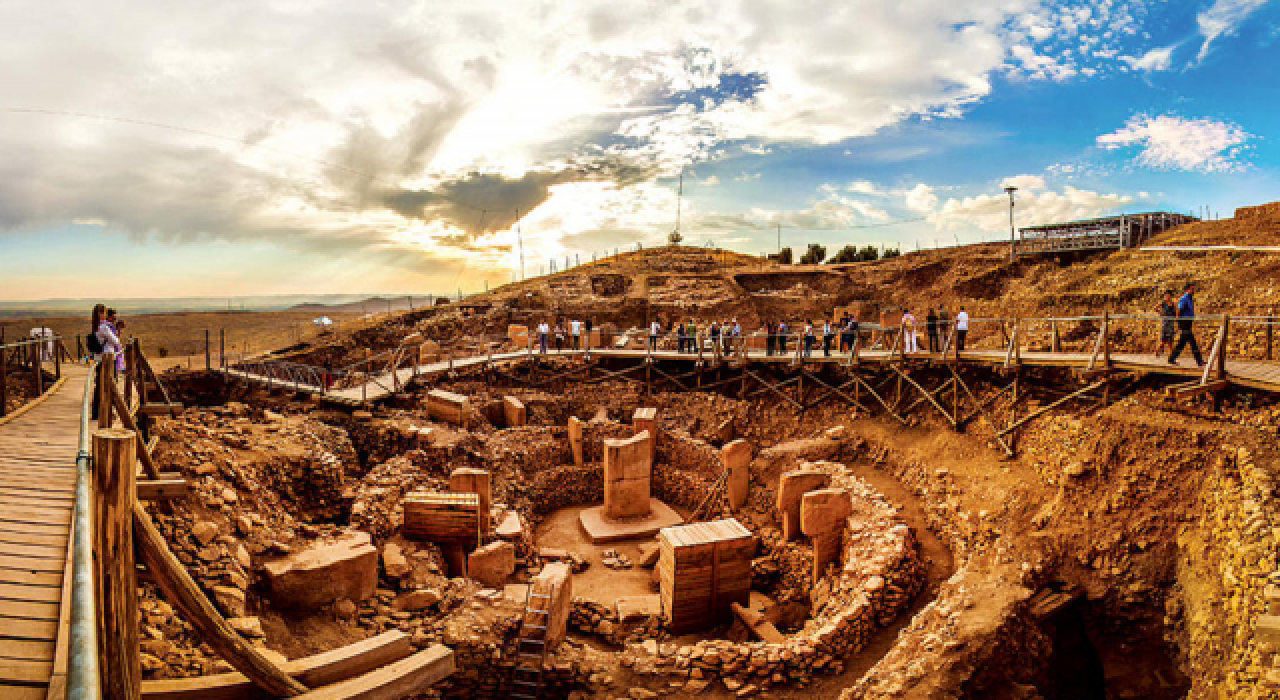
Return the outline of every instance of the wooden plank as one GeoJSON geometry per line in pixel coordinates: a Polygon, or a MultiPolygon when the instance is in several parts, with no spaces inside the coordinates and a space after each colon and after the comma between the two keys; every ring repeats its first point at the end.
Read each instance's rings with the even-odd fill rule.
{"type": "Polygon", "coordinates": [[[6,685],[0,680],[0,696],[6,700],[46,700],[46,691],[44,687],[40,685],[6,685]]]}
{"type": "Polygon", "coordinates": [[[1174,390],[1175,396],[1179,399],[1184,399],[1189,398],[1203,394],[1215,392],[1224,389],[1228,386],[1228,380],[1223,379],[1201,384],[1197,383],[1191,386],[1181,386],[1174,390]]]}
{"type": "Polygon", "coordinates": [[[0,658],[36,660],[52,660],[54,652],[54,644],[52,640],[35,640],[0,638],[0,658]]]}
{"type": "Polygon", "coordinates": [[[9,555],[23,557],[34,557],[58,559],[60,561],[65,558],[64,555],[65,546],[46,544],[33,544],[7,543],[4,548],[4,554],[9,555]]]}
{"type": "Polygon", "coordinates": [[[59,613],[59,605],[41,602],[21,601],[15,601],[0,599],[0,621],[10,618],[50,620],[57,621],[59,613]]]}
{"type": "MultiPolygon", "coordinates": [[[[30,544],[47,545],[57,547],[64,546],[69,537],[67,534],[47,534],[33,533],[21,523],[14,523],[0,522],[0,543],[30,544]]],[[[0,552],[4,548],[0,546],[0,552]]]]}
{"type": "Polygon", "coordinates": [[[314,690],[301,696],[306,700],[393,700],[420,692],[452,674],[456,669],[453,649],[437,644],[414,655],[352,679],[314,690]]]}
{"type": "Polygon", "coordinates": [[[35,557],[14,555],[0,548],[0,567],[11,569],[30,571],[55,572],[62,570],[64,564],[63,557],[35,557]]]}
{"type": "MultiPolygon", "coordinates": [[[[5,568],[0,568],[0,584],[7,584],[45,586],[60,587],[62,583],[62,573],[57,573],[5,568]]],[[[7,630],[0,628],[0,635],[6,634],[7,630]]]]}
{"type": "MultiPolygon", "coordinates": [[[[407,657],[412,653],[408,636],[396,629],[356,643],[316,655],[287,662],[282,668],[284,672],[311,687],[318,687],[345,680],[407,657]]],[[[256,700],[267,697],[240,673],[226,673],[193,678],[143,681],[141,697],[145,700],[256,700]]]]}
{"type": "Polygon", "coordinates": [[[162,500],[184,498],[188,495],[189,485],[186,479],[158,479],[152,480],[138,481],[136,485],[136,497],[140,500],[162,500]]]}
{"type": "Polygon", "coordinates": [[[74,494],[67,495],[56,492],[44,492],[34,489],[28,489],[16,486],[0,484],[0,497],[26,499],[48,503],[69,504],[74,504],[74,494]]]}
{"type": "Polygon", "coordinates": [[[53,603],[59,603],[61,598],[61,586],[28,585],[14,584],[0,582],[0,599],[15,601],[23,601],[53,603]]]}
{"type": "Polygon", "coordinates": [[[36,684],[47,683],[51,674],[52,664],[51,660],[40,661],[30,660],[8,659],[0,658],[0,684],[9,683],[15,683],[36,684]]]}
{"type": "Polygon", "coordinates": [[[3,618],[0,622],[0,635],[7,638],[15,638],[52,641],[56,638],[58,627],[58,622],[53,620],[31,620],[25,619],[3,618]]]}
{"type": "Polygon", "coordinates": [[[175,416],[183,412],[185,407],[180,403],[165,404],[167,403],[147,403],[139,407],[139,413],[150,416],[175,416]]]}

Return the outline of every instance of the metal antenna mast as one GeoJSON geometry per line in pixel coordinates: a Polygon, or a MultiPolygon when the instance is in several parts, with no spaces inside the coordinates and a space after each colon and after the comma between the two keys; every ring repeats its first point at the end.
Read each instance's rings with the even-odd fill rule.
{"type": "Polygon", "coordinates": [[[516,228],[518,240],[520,263],[520,278],[523,282],[525,278],[525,269],[521,229],[520,224],[520,214],[518,208],[516,211],[516,228]]]}
{"type": "Polygon", "coordinates": [[[683,237],[680,233],[681,212],[683,183],[683,172],[680,172],[677,197],[677,216],[674,230],[669,236],[669,241],[672,245],[676,245],[681,241],[683,237]]]}

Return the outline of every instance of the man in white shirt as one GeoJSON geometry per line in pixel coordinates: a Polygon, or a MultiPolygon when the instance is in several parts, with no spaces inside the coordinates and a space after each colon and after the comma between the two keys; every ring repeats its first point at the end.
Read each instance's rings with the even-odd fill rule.
{"type": "Polygon", "coordinates": [[[546,355],[547,349],[548,336],[551,331],[548,324],[545,320],[540,322],[537,328],[540,340],[541,353],[546,355]]]}
{"type": "Polygon", "coordinates": [[[657,350],[657,343],[658,337],[661,331],[661,325],[658,320],[654,320],[650,325],[649,344],[649,349],[651,352],[657,350]]]}
{"type": "Polygon", "coordinates": [[[580,350],[581,321],[575,319],[571,321],[571,346],[573,350],[580,350]]]}
{"type": "Polygon", "coordinates": [[[961,306],[959,311],[956,315],[955,321],[956,329],[956,333],[957,353],[965,350],[965,340],[967,335],[969,318],[965,307],[961,306]]]}

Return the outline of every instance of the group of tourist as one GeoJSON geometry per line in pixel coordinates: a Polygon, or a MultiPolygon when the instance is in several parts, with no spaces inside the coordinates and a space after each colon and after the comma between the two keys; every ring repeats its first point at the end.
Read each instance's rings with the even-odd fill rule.
{"type": "Polygon", "coordinates": [[[568,322],[566,336],[566,325],[563,317],[557,317],[554,329],[545,320],[540,322],[536,328],[538,336],[541,353],[545,355],[548,349],[549,340],[553,339],[555,350],[560,351],[566,349],[566,340],[568,343],[568,349],[575,350],[582,350],[589,342],[589,336],[593,328],[593,323],[591,319],[587,318],[583,320],[573,319],[568,322]]]}
{"type": "Polygon", "coordinates": [[[1193,331],[1193,320],[1195,316],[1194,294],[1196,290],[1194,283],[1187,283],[1184,288],[1184,293],[1175,305],[1173,301],[1173,291],[1168,289],[1164,290],[1161,301],[1154,310],[1161,316],[1161,334],[1155,352],[1158,357],[1167,347],[1169,351],[1167,362],[1174,365],[1183,349],[1189,345],[1197,366],[1203,366],[1204,362],[1193,331]],[[1174,339],[1176,326],[1178,333],[1176,345],[1174,339]]]}
{"type": "MultiPolygon", "coordinates": [[[[944,306],[940,304],[936,307],[928,306],[924,322],[928,353],[935,353],[943,351],[942,337],[946,332],[946,328],[954,322],[956,351],[964,351],[968,331],[969,315],[964,306],[960,307],[953,321],[944,306]]],[[[920,352],[919,341],[919,320],[910,309],[903,307],[900,324],[902,339],[903,354],[912,354],[920,352]]]]}
{"type": "Polygon", "coordinates": [[[103,304],[97,304],[93,307],[90,332],[86,337],[86,348],[93,360],[97,360],[107,353],[114,353],[115,363],[117,371],[123,372],[125,368],[125,361],[122,338],[125,321],[119,317],[115,309],[109,309],[103,304]]]}

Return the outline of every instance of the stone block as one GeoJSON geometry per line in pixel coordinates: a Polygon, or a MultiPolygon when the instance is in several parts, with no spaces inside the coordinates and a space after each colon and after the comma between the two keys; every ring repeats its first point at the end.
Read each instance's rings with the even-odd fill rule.
{"type": "Polygon", "coordinates": [[[738,439],[727,444],[722,448],[721,455],[722,464],[728,473],[727,490],[730,507],[735,510],[740,508],[746,503],[749,486],[749,469],[752,457],[750,444],[746,440],[738,439]]]}
{"type": "Polygon", "coordinates": [[[245,593],[238,588],[231,586],[214,586],[212,590],[214,600],[223,613],[225,617],[234,618],[245,617],[247,608],[245,593]]]}
{"type": "Polygon", "coordinates": [[[278,560],[264,564],[265,577],[273,605],[283,608],[315,609],[343,598],[358,601],[371,597],[377,586],[378,551],[371,543],[369,534],[365,532],[349,532],[330,541],[319,543],[278,560]]]}
{"type": "Polygon", "coordinates": [[[782,526],[784,540],[794,540],[801,534],[800,525],[800,508],[803,495],[810,491],[826,487],[830,476],[824,473],[810,470],[798,470],[783,473],[780,479],[776,503],[777,514],[782,526]]]}
{"type": "Polygon", "coordinates": [[[650,512],[650,494],[652,463],[651,438],[649,432],[643,432],[626,439],[604,439],[604,515],[609,518],[643,517],[650,512]]]}
{"type": "Polygon", "coordinates": [[[469,577],[480,582],[490,588],[501,588],[505,585],[507,578],[515,571],[515,548],[510,542],[494,542],[477,549],[469,553],[467,568],[469,577]]]}
{"type": "Polygon", "coordinates": [[[545,634],[546,648],[548,652],[553,652],[565,636],[572,602],[572,586],[571,571],[568,564],[561,562],[546,564],[538,575],[531,580],[532,593],[549,595],[550,598],[531,597],[529,605],[536,610],[545,610],[548,614],[526,613],[525,622],[530,624],[546,626],[545,634]]]}
{"type": "Polygon", "coordinates": [[[656,565],[659,559],[661,551],[659,543],[655,542],[644,543],[639,546],[639,555],[637,559],[638,566],[645,568],[650,568],[656,565]]]}
{"type": "Polygon", "coordinates": [[[813,562],[812,579],[816,584],[826,572],[828,565],[839,560],[841,541],[841,534],[821,534],[813,537],[813,562]]]}
{"type": "Polygon", "coordinates": [[[828,488],[810,491],[803,494],[800,511],[800,529],[803,534],[812,537],[831,534],[837,534],[842,530],[845,520],[852,513],[852,502],[848,490],[840,488],[828,488]]]}
{"type": "Polygon", "coordinates": [[[661,595],[655,595],[629,596],[617,598],[615,602],[615,612],[619,622],[624,623],[642,619],[647,617],[658,618],[662,616],[661,595]]]}
{"type": "Polygon", "coordinates": [[[527,326],[516,324],[509,324],[507,332],[508,340],[519,349],[524,349],[528,347],[529,341],[529,330],[527,326]]]}
{"type": "Polygon", "coordinates": [[[513,396],[505,396],[503,399],[503,411],[507,427],[519,427],[527,424],[527,411],[525,406],[521,400],[513,396]]]}
{"type": "Polygon", "coordinates": [[[469,397],[439,389],[435,389],[428,392],[427,403],[427,410],[430,419],[466,426],[471,412],[471,403],[469,397]]]}
{"type": "Polygon", "coordinates": [[[583,421],[571,415],[568,420],[568,436],[573,459],[575,466],[581,466],[584,464],[583,437],[583,421]]]}
{"type": "Polygon", "coordinates": [[[659,439],[660,428],[658,424],[657,409],[653,407],[642,407],[636,409],[632,416],[633,434],[637,435],[647,431],[651,439],[650,448],[650,461],[656,460],[656,452],[659,439]]]}
{"type": "Polygon", "coordinates": [[[1256,620],[1255,627],[1255,637],[1258,642],[1264,643],[1268,643],[1275,647],[1280,647],[1280,616],[1268,615],[1259,615],[1256,620]]]}
{"type": "Polygon", "coordinates": [[[491,511],[492,505],[491,476],[490,471],[465,467],[456,469],[450,474],[450,491],[454,493],[476,493],[479,498],[479,524],[482,532],[487,533],[491,526],[491,511]]]}
{"type": "Polygon", "coordinates": [[[502,540],[513,541],[518,540],[523,534],[524,527],[518,512],[514,510],[507,510],[494,531],[495,536],[502,540]]]}

